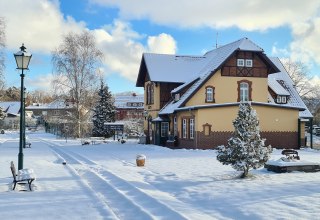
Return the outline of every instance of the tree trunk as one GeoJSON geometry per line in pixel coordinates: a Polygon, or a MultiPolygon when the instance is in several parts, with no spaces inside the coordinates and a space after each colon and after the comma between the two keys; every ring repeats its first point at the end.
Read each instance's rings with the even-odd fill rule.
{"type": "Polygon", "coordinates": [[[246,178],[249,172],[249,168],[248,167],[244,167],[243,171],[244,171],[242,175],[241,174],[240,178],[246,178]]]}

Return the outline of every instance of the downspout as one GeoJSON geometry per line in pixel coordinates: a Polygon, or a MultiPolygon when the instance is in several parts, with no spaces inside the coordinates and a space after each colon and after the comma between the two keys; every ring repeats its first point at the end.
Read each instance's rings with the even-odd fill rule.
{"type": "Polygon", "coordinates": [[[301,120],[302,119],[298,118],[298,149],[302,148],[301,147],[301,120]]]}
{"type": "Polygon", "coordinates": [[[312,131],[313,125],[313,118],[310,118],[310,129],[309,127],[310,133],[310,146],[312,150],[313,148],[313,129],[312,131]]]}

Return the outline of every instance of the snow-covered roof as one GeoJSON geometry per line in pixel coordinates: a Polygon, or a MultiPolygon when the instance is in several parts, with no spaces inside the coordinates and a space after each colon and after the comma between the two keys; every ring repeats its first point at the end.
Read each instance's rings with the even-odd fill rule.
{"type": "Polygon", "coordinates": [[[271,76],[272,77],[268,77],[268,86],[278,95],[288,96],[291,94],[280,84],[279,80],[282,80],[280,79],[276,79],[275,77],[271,76]]]}
{"type": "MultiPolygon", "coordinates": [[[[280,71],[279,73],[269,74],[268,79],[268,86],[278,94],[281,95],[286,95],[291,96],[286,104],[276,104],[270,94],[268,94],[268,101],[275,106],[293,108],[304,110],[299,112],[299,118],[308,118],[313,117],[312,115],[304,103],[294,87],[292,80],[286,71],[278,58],[269,58],[280,71]],[[278,82],[281,81],[282,85],[278,82]]],[[[186,99],[190,96],[201,83],[201,81],[205,79],[205,77],[201,77],[203,78],[193,84],[186,93],[182,96],[180,100],[176,102],[172,101],[165,106],[163,108],[159,113],[159,115],[167,114],[171,114],[175,111],[181,110],[183,109],[182,105],[186,99]]]]}
{"type": "MultiPolygon", "coordinates": [[[[206,59],[207,57],[207,62],[202,68],[199,72],[194,79],[187,81],[172,91],[172,93],[178,92],[185,88],[189,89],[182,95],[178,101],[173,100],[166,105],[160,110],[159,115],[171,114],[181,108],[188,98],[192,96],[195,91],[212,75],[233,52],[238,49],[244,50],[251,51],[263,52],[263,50],[251,41],[246,38],[244,38],[216,49],[209,52],[205,54],[206,59]]],[[[271,63],[272,66],[275,66],[279,72],[268,75],[268,85],[276,94],[290,96],[287,104],[276,104],[269,93],[268,99],[270,102],[272,104],[284,106],[291,108],[301,109],[299,116],[302,118],[307,118],[312,117],[312,115],[293,86],[293,82],[278,58],[268,58],[267,56],[267,61],[271,63]],[[301,110],[306,109],[303,111],[301,110]]]]}
{"type": "Polygon", "coordinates": [[[10,102],[0,102],[0,106],[7,114],[18,115],[20,114],[20,102],[12,101],[10,102]]]}
{"type": "Polygon", "coordinates": [[[49,103],[45,104],[33,105],[27,106],[26,109],[30,110],[34,110],[38,109],[40,110],[57,109],[69,109],[74,107],[74,105],[69,103],[62,99],[57,99],[49,103]]]}
{"type": "Polygon", "coordinates": [[[271,104],[279,105],[299,109],[307,109],[300,112],[300,117],[312,117],[312,115],[305,105],[295,89],[292,81],[278,58],[270,58],[265,55],[263,49],[247,38],[243,38],[239,40],[212,50],[201,56],[182,56],[144,53],[137,81],[137,86],[142,86],[146,75],[148,72],[150,81],[157,82],[165,82],[180,83],[182,84],[170,92],[173,93],[177,93],[183,90],[185,90],[178,101],[174,100],[168,103],[160,110],[159,115],[171,114],[181,108],[192,95],[213,75],[236,50],[258,52],[272,68],[272,70],[268,76],[268,85],[276,94],[288,96],[290,97],[287,104],[276,104],[269,93],[268,98],[271,104]],[[146,72],[143,71],[143,66],[145,63],[146,72]]]}
{"type": "Polygon", "coordinates": [[[142,108],[143,110],[144,99],[144,95],[131,94],[129,95],[115,95],[114,97],[115,101],[114,106],[115,104],[116,108],[142,108]]]}
{"type": "MultiPolygon", "coordinates": [[[[203,75],[210,71],[214,70],[212,68],[219,66],[229,56],[236,50],[250,51],[263,52],[263,49],[259,47],[247,38],[243,38],[241,39],[208,52],[203,56],[188,56],[172,55],[162,54],[144,53],[143,58],[150,80],[154,82],[182,83],[191,82],[198,78],[200,73],[203,75]]],[[[141,76],[145,73],[140,69],[137,82],[137,86],[143,86],[141,82],[145,77],[141,76]]]]}
{"type": "MultiPolygon", "coordinates": [[[[288,101],[287,104],[277,104],[279,105],[283,105],[299,107],[304,108],[305,110],[299,112],[299,117],[302,118],[309,118],[313,117],[311,113],[308,109],[298,93],[295,88],[292,80],[285,69],[278,57],[270,57],[270,60],[277,66],[280,71],[280,72],[268,75],[268,82],[276,80],[278,83],[278,81],[282,81],[283,85],[281,86],[288,92],[290,96],[288,101]]],[[[269,101],[274,102],[273,98],[269,101]]]]}
{"type": "Polygon", "coordinates": [[[144,58],[149,75],[150,79],[155,82],[166,82],[183,83],[192,79],[196,77],[199,71],[207,61],[207,58],[203,56],[185,56],[171,55],[159,54],[145,53],[144,58]]]}
{"type": "MultiPolygon", "coordinates": [[[[262,52],[263,50],[255,45],[251,41],[246,38],[242,38],[242,39],[218,48],[207,53],[204,55],[208,58],[207,62],[198,73],[197,76],[200,80],[196,80],[194,84],[182,95],[179,101],[175,102],[173,101],[169,104],[164,107],[158,114],[172,114],[176,108],[180,107],[196,90],[198,88],[202,85],[202,83],[206,81],[208,77],[220,67],[224,61],[225,61],[232,55],[234,51],[239,49],[246,50],[262,52]]],[[[187,83],[180,86],[181,88],[187,85],[187,83]]]]}

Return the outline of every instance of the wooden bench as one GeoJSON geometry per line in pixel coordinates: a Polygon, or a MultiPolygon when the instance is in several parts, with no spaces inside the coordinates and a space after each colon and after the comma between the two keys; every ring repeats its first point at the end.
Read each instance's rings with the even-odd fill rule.
{"type": "Polygon", "coordinates": [[[11,164],[10,167],[13,177],[13,190],[15,190],[16,184],[20,182],[23,183],[28,183],[30,191],[32,191],[32,187],[31,186],[32,182],[36,179],[34,173],[32,169],[22,169],[18,171],[18,175],[17,175],[14,163],[11,160],[11,164]]]}
{"type": "Polygon", "coordinates": [[[286,149],[282,151],[282,155],[284,155],[288,158],[286,159],[293,159],[300,160],[300,158],[297,151],[295,150],[290,149],[286,149]]]}

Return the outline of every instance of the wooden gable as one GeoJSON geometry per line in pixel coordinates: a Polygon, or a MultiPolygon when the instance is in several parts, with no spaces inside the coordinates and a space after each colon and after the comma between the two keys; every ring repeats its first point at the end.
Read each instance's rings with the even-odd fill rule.
{"type": "Polygon", "coordinates": [[[279,71],[268,59],[264,54],[260,52],[246,51],[240,51],[238,50],[224,63],[221,69],[221,75],[223,76],[242,77],[258,77],[267,78],[269,73],[274,73],[279,71]],[[252,67],[239,66],[237,65],[237,61],[238,59],[249,60],[247,59],[252,60],[252,67]]]}
{"type": "Polygon", "coordinates": [[[146,81],[150,81],[150,79],[147,67],[146,66],[145,60],[143,56],[142,57],[141,61],[138,75],[136,83],[137,88],[138,87],[144,87],[144,85],[146,81]]]}

